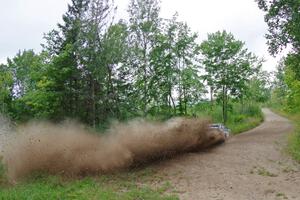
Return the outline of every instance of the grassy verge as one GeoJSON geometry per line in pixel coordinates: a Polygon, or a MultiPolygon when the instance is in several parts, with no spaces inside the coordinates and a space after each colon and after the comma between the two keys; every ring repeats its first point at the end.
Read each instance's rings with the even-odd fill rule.
{"type": "Polygon", "coordinates": [[[294,159],[298,161],[300,164],[300,125],[296,125],[298,126],[296,131],[289,135],[288,142],[288,151],[294,159]]]}
{"type": "Polygon", "coordinates": [[[0,171],[0,181],[0,199],[15,200],[23,200],[27,199],[38,200],[42,199],[55,200],[59,199],[68,200],[78,199],[79,200],[91,199],[112,200],[124,199],[125,200],[139,199],[160,200],[177,200],[178,198],[175,194],[175,192],[170,183],[157,175],[152,170],[146,169],[130,172],[126,172],[110,175],[105,175],[94,177],[89,177],[81,179],[68,179],[57,176],[41,175],[36,175],[14,186],[10,185],[5,181],[4,170],[0,171]]]}
{"type": "Polygon", "coordinates": [[[272,108],[273,111],[289,119],[293,122],[295,128],[294,130],[290,135],[289,133],[288,140],[287,151],[293,158],[294,159],[300,163],[300,114],[298,113],[289,113],[279,108],[272,108]]]}
{"type": "Polygon", "coordinates": [[[234,135],[237,134],[250,130],[260,125],[263,121],[263,115],[256,117],[250,117],[246,118],[243,122],[237,123],[231,122],[227,124],[228,127],[234,135]]]}
{"type": "MultiPolygon", "coordinates": [[[[257,104],[246,104],[242,105],[237,103],[232,103],[230,107],[230,109],[228,113],[228,120],[226,124],[226,126],[230,129],[232,134],[238,134],[246,131],[256,127],[263,122],[263,114],[260,108],[257,104]]],[[[222,123],[222,107],[219,105],[215,105],[212,111],[209,104],[202,104],[193,109],[196,111],[194,111],[196,115],[201,117],[205,117],[209,116],[212,119],[213,123],[222,123]]]]}
{"type": "Polygon", "coordinates": [[[6,183],[5,171],[5,167],[4,166],[2,163],[2,157],[0,154],[0,187],[5,183],[6,183]]]}

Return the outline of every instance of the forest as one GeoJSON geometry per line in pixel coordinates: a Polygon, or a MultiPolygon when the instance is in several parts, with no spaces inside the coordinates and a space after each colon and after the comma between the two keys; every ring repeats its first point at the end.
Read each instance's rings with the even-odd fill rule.
{"type": "Polygon", "coordinates": [[[119,10],[114,0],[70,0],[67,11],[55,28],[45,33],[41,43],[42,49],[39,53],[31,49],[20,50],[0,66],[0,199],[160,199],[164,200],[195,199],[299,199],[300,142],[300,0],[255,0],[255,8],[262,10],[268,31],[265,37],[270,55],[276,57],[287,51],[278,64],[275,72],[263,71],[264,59],[249,50],[247,44],[237,38],[227,29],[209,33],[204,40],[186,22],[181,21],[178,12],[169,18],[161,17],[161,0],[130,0],[127,9],[128,18],[120,19],[119,10]],[[221,123],[230,129],[230,137],[225,137],[225,132],[213,129],[210,123],[221,123]]]}
{"type": "Polygon", "coordinates": [[[276,1],[271,4],[263,0],[257,0],[259,7],[266,12],[265,19],[268,25],[269,30],[267,35],[269,50],[270,54],[275,56],[287,48],[288,52],[287,55],[283,57],[278,64],[274,79],[272,86],[271,98],[268,105],[275,110],[288,117],[294,122],[296,129],[293,134],[289,138],[289,142],[288,149],[290,153],[296,160],[300,161],[300,128],[299,124],[300,114],[300,11],[299,13],[300,3],[298,0],[281,1],[276,1]]]}
{"type": "Polygon", "coordinates": [[[250,116],[260,115],[258,104],[268,101],[270,94],[270,87],[269,74],[262,70],[263,59],[255,55],[248,50],[245,43],[235,38],[233,34],[224,30],[213,33],[208,33],[206,41],[199,41],[198,36],[185,22],[179,21],[177,12],[171,19],[164,19],[160,17],[160,2],[156,0],[131,0],[128,9],[129,19],[116,20],[117,8],[112,0],[72,0],[67,12],[63,16],[63,23],[58,24],[56,29],[52,30],[45,34],[42,42],[43,51],[37,53],[32,50],[20,50],[15,57],[7,59],[7,64],[1,64],[0,71],[0,112],[17,122],[24,122],[34,119],[50,120],[56,122],[68,119],[74,119],[96,128],[102,128],[113,119],[122,121],[138,117],[162,120],[175,116],[192,116],[207,115],[212,117],[213,121],[240,123],[250,116]]]}

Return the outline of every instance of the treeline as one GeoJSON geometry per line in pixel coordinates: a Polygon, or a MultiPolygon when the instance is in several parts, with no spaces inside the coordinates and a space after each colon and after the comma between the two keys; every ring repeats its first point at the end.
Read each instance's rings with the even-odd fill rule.
{"type": "Polygon", "coordinates": [[[289,48],[289,53],[279,62],[275,76],[275,80],[273,83],[272,98],[271,100],[272,106],[283,108],[288,112],[299,113],[300,111],[300,11],[299,13],[300,5],[300,1],[296,0],[291,0],[287,1],[281,0],[270,2],[263,0],[257,0],[258,4],[262,10],[266,11],[265,20],[269,26],[269,31],[266,37],[268,40],[270,54],[276,55],[284,49],[289,48]]]}
{"type": "Polygon", "coordinates": [[[222,105],[223,121],[226,122],[230,102],[262,102],[267,100],[269,96],[267,74],[260,69],[263,61],[247,50],[243,42],[236,40],[232,34],[225,31],[209,34],[207,39],[199,45],[197,33],[193,32],[187,24],[179,21],[176,13],[171,19],[161,19],[159,0],[131,0],[128,8],[129,20],[119,20],[116,24],[115,19],[117,10],[112,0],[72,0],[67,12],[63,16],[63,23],[53,30],[46,34],[42,52],[38,54],[31,50],[20,51],[14,58],[8,59],[6,64],[0,65],[0,112],[8,115],[15,120],[25,121],[34,118],[48,119],[58,121],[67,118],[75,118],[90,125],[95,126],[112,118],[122,120],[139,116],[153,116],[165,118],[178,115],[190,115],[189,110],[195,105],[204,101],[209,94],[212,109],[215,103],[222,105]]]}
{"type": "Polygon", "coordinates": [[[287,114],[294,123],[295,127],[293,131],[289,136],[286,149],[295,160],[300,161],[300,131],[299,127],[300,101],[300,11],[300,0],[277,0],[270,2],[263,0],[258,0],[260,8],[266,12],[265,19],[269,28],[269,32],[267,36],[270,54],[276,55],[284,49],[288,48],[289,52],[279,63],[275,75],[275,80],[273,84],[272,94],[270,103],[273,108],[287,114]]]}

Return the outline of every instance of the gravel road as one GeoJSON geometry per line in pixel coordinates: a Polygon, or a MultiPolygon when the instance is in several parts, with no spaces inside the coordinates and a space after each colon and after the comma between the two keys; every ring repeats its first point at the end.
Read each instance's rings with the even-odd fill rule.
{"type": "Polygon", "coordinates": [[[258,127],[252,130],[231,138],[224,144],[216,148],[203,152],[186,154],[161,163],[156,166],[163,175],[175,186],[174,190],[178,192],[181,199],[192,200],[244,200],[285,199],[295,199],[300,200],[300,165],[295,162],[285,153],[284,149],[287,139],[287,134],[291,132],[293,128],[292,124],[286,119],[275,114],[268,109],[263,109],[265,116],[265,122],[258,127]]]}

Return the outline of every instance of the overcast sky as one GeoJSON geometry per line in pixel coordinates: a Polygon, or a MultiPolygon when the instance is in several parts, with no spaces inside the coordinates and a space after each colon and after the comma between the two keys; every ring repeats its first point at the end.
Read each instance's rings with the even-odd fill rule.
{"type": "MultiPolygon", "coordinates": [[[[264,69],[269,71],[274,70],[277,62],[280,58],[274,58],[268,55],[266,41],[264,36],[267,31],[267,26],[264,21],[263,12],[259,10],[254,0],[162,0],[161,9],[161,16],[164,18],[171,18],[176,11],[179,13],[179,20],[187,22],[194,32],[198,32],[200,41],[207,38],[207,33],[211,33],[220,30],[225,30],[233,33],[236,38],[245,42],[247,47],[251,51],[260,57],[264,57],[267,61],[264,65],[264,69]]],[[[0,0],[1,4],[0,9],[0,63],[5,63],[7,57],[12,57],[17,53],[19,49],[34,49],[36,52],[41,50],[40,44],[43,42],[43,34],[55,28],[57,23],[61,21],[62,14],[67,11],[67,5],[71,0],[0,0]]],[[[126,18],[126,12],[128,0],[114,0],[118,6],[118,15],[126,18]]]]}

